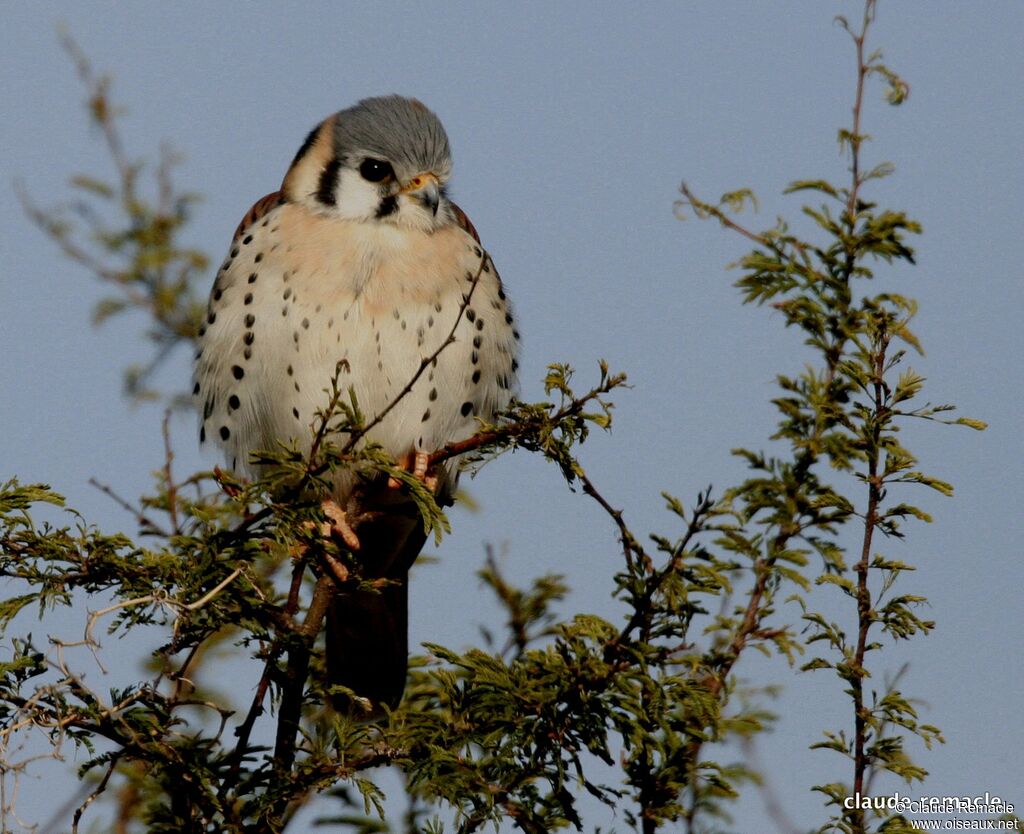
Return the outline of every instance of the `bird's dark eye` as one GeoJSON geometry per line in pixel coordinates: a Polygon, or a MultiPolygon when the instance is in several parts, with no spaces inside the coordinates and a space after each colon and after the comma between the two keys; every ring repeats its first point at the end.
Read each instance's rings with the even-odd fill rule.
{"type": "Polygon", "coordinates": [[[363,178],[370,182],[380,182],[395,176],[392,167],[388,162],[379,159],[367,158],[360,165],[360,173],[363,178]]]}

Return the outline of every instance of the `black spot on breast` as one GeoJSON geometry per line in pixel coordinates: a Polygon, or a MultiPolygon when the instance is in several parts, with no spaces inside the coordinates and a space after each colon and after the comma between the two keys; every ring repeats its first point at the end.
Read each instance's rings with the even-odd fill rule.
{"type": "Polygon", "coordinates": [[[287,374],[291,377],[294,373],[293,367],[290,363],[287,367],[287,374]]]}
{"type": "Polygon", "coordinates": [[[206,439],[206,433],[205,426],[202,426],[200,430],[200,443],[204,443],[206,439]]]}
{"type": "Polygon", "coordinates": [[[341,160],[335,157],[324,167],[320,174],[316,195],[317,200],[325,205],[333,206],[336,205],[336,196],[335,192],[338,180],[338,176],[341,165],[341,160]]]}
{"type": "Polygon", "coordinates": [[[297,420],[300,419],[299,410],[295,407],[293,407],[292,411],[293,415],[297,420]]]}
{"type": "Polygon", "coordinates": [[[427,398],[431,401],[435,401],[438,395],[436,388],[432,388],[427,398]]]}
{"type": "Polygon", "coordinates": [[[223,294],[222,290],[218,288],[219,289],[215,289],[212,296],[214,301],[220,301],[223,294]]]}
{"type": "Polygon", "coordinates": [[[230,254],[230,258],[232,259],[236,257],[239,253],[239,248],[236,246],[231,249],[230,254]]]}
{"type": "Polygon", "coordinates": [[[240,406],[240,398],[236,395],[233,394],[229,397],[228,404],[230,410],[237,410],[240,406]]]}
{"type": "Polygon", "coordinates": [[[434,325],[434,316],[430,315],[427,320],[427,324],[428,328],[432,328],[434,325]]]}
{"type": "Polygon", "coordinates": [[[513,372],[517,371],[519,367],[519,364],[517,360],[513,359],[511,364],[511,368],[513,372]]]}
{"type": "Polygon", "coordinates": [[[513,337],[518,341],[520,338],[520,334],[517,330],[513,330],[513,337]]]}
{"type": "Polygon", "coordinates": [[[327,325],[328,329],[332,328],[334,323],[334,319],[330,318],[327,325]]]}
{"type": "Polygon", "coordinates": [[[303,318],[301,324],[303,328],[308,330],[310,323],[308,318],[303,318]]]}
{"type": "Polygon", "coordinates": [[[421,419],[421,422],[425,422],[430,419],[431,413],[431,412],[429,408],[425,410],[421,419]]]}
{"type": "Polygon", "coordinates": [[[297,330],[293,332],[293,341],[297,344],[299,340],[299,333],[297,330]]]}
{"type": "Polygon", "coordinates": [[[484,326],[484,320],[485,319],[481,318],[477,320],[476,325],[476,329],[481,332],[484,326]]]}
{"type": "Polygon", "coordinates": [[[214,406],[214,402],[213,398],[207,398],[204,403],[203,416],[204,420],[209,418],[212,414],[214,406]]]}
{"type": "Polygon", "coordinates": [[[502,288],[499,286],[498,294],[498,298],[502,300],[506,300],[506,296],[502,288]]]}
{"type": "Polygon", "coordinates": [[[255,263],[259,263],[262,261],[263,257],[263,253],[261,252],[255,255],[254,261],[255,263]]]}
{"type": "Polygon", "coordinates": [[[243,353],[244,358],[247,360],[251,359],[252,355],[252,347],[245,347],[243,353]]]}
{"type": "Polygon", "coordinates": [[[473,409],[473,404],[467,401],[462,404],[460,411],[461,415],[464,417],[468,416],[473,409]]]}
{"type": "Polygon", "coordinates": [[[254,333],[251,331],[247,331],[244,336],[243,340],[245,345],[252,345],[254,340],[254,333]]]}
{"type": "Polygon", "coordinates": [[[248,283],[251,284],[255,283],[257,279],[258,275],[258,273],[254,272],[249,275],[248,279],[248,283]]]}
{"type": "Polygon", "coordinates": [[[232,368],[232,373],[235,379],[238,380],[242,379],[244,376],[244,369],[238,365],[234,365],[232,368]]]}
{"type": "Polygon", "coordinates": [[[287,300],[291,297],[292,293],[292,289],[290,288],[286,288],[283,293],[282,298],[283,300],[287,300]]]}
{"type": "Polygon", "coordinates": [[[205,325],[200,326],[200,327],[198,331],[198,335],[201,337],[205,336],[207,329],[205,325]]]}
{"type": "Polygon", "coordinates": [[[481,376],[481,371],[482,370],[478,369],[473,372],[472,377],[472,384],[478,384],[480,380],[481,376]]]}
{"type": "Polygon", "coordinates": [[[293,385],[294,385],[294,389],[297,393],[301,391],[301,390],[300,386],[298,382],[294,382],[293,385]]]}
{"type": "Polygon", "coordinates": [[[252,242],[253,238],[251,234],[245,236],[242,240],[242,245],[247,245],[252,242]]]}
{"type": "Polygon", "coordinates": [[[466,317],[471,323],[475,321],[477,316],[476,311],[471,307],[467,309],[465,313],[466,317]]]}
{"type": "Polygon", "coordinates": [[[220,436],[223,441],[227,441],[230,437],[230,429],[226,426],[222,426],[220,429],[220,436]]]}
{"type": "Polygon", "coordinates": [[[479,246],[475,246],[474,248],[474,252],[477,257],[479,257],[482,255],[482,251],[480,247],[479,246]]]}
{"type": "Polygon", "coordinates": [[[198,396],[200,392],[200,383],[196,382],[193,389],[193,396],[198,396]]]}
{"type": "Polygon", "coordinates": [[[285,271],[283,274],[282,278],[283,282],[287,283],[290,280],[291,274],[289,271],[285,271]]]}
{"type": "Polygon", "coordinates": [[[210,325],[214,324],[216,320],[216,312],[212,311],[208,311],[207,319],[207,323],[210,325]]]}
{"type": "Polygon", "coordinates": [[[471,355],[471,361],[474,365],[478,363],[479,359],[479,355],[478,351],[474,350],[471,355]]]}
{"type": "Polygon", "coordinates": [[[251,328],[255,322],[255,318],[254,314],[250,313],[246,315],[244,321],[246,328],[251,328]]]}
{"type": "Polygon", "coordinates": [[[289,309],[288,305],[286,305],[282,307],[281,315],[283,317],[287,316],[289,309]]]}
{"type": "Polygon", "coordinates": [[[510,313],[506,313],[505,318],[505,322],[510,325],[513,321],[513,317],[510,313]]]}
{"type": "Polygon", "coordinates": [[[253,300],[253,293],[246,293],[243,300],[244,305],[250,305],[253,300]]]}

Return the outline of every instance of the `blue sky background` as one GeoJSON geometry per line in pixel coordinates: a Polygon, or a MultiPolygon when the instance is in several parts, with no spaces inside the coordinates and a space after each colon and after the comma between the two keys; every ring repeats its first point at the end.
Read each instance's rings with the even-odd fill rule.
{"type": "MultiPolygon", "coordinates": [[[[800,370],[800,338],[768,310],[741,307],[726,265],[745,252],[744,241],[709,224],[675,219],[672,205],[682,178],[705,197],[750,185],[762,200],[755,227],[798,215],[799,199],[778,196],[793,178],[846,179],[834,136],[848,121],[854,81],[854,51],[832,16],[860,17],[860,3],[795,0],[732,3],[445,4],[443,8],[386,3],[4,3],[0,87],[0,475],[50,483],[106,530],[131,529],[131,519],[87,483],[93,477],[132,497],[147,489],[161,460],[160,408],[130,406],[120,395],[123,366],[146,358],[142,318],[121,318],[96,332],[87,323],[100,291],[27,222],[14,196],[18,181],[43,203],[64,198],[69,174],[110,172],[99,137],[88,126],[73,68],[58,46],[54,25],[63,20],[97,67],[115,75],[114,97],[130,109],[122,127],[129,152],[150,155],[164,138],[187,156],[176,181],[204,194],[187,238],[219,261],[238,221],[254,200],[276,187],[305,133],[324,116],[368,95],[399,91],[423,99],[444,120],[456,156],[453,194],[473,220],[509,288],[524,333],[523,396],[538,399],[546,363],[565,360],[579,368],[581,389],[595,378],[598,357],[629,374],[634,387],[618,397],[614,432],[589,441],[582,458],[596,482],[638,531],[676,532],[658,497],[664,489],[688,501],[709,482],[722,489],[744,477],[729,448],[762,446],[774,428],[774,373],[800,370]]],[[[932,774],[922,789],[882,783],[905,794],[999,794],[1023,806],[1024,690],[1022,587],[1021,288],[1024,6],[1017,0],[973,4],[937,0],[882,4],[872,42],[913,86],[909,103],[893,110],[872,87],[865,110],[869,162],[894,161],[897,173],[868,194],[923,222],[916,269],[880,270],[879,285],[920,299],[917,331],[928,353],[912,364],[928,377],[927,396],[991,423],[987,433],[928,425],[909,427],[904,438],[926,470],[957,485],[952,501],[920,489],[906,496],[935,514],[935,524],[914,526],[905,545],[882,544],[881,552],[919,565],[903,588],[930,597],[935,634],[882,655],[878,679],[910,662],[903,691],[921,699],[922,718],[942,726],[948,743],[918,759],[932,774]]],[[[490,542],[514,579],[563,572],[574,590],[563,612],[594,610],[618,617],[607,596],[619,556],[611,524],[596,506],[566,490],[555,468],[524,454],[499,460],[470,484],[480,511],[457,510],[439,563],[418,570],[412,591],[411,640],[467,645],[495,611],[474,575],[490,542]]],[[[782,683],[778,729],[756,743],[774,794],[798,831],[820,824],[825,815],[810,785],[849,776],[838,756],[806,749],[824,730],[850,722],[835,678],[745,661],[741,673],[782,683]]],[[[192,417],[180,416],[172,425],[180,473],[214,464],[198,452],[192,417]]],[[[53,782],[26,784],[22,816],[39,820],[53,810],[53,782]]],[[[756,793],[736,806],[736,831],[774,830],[756,793]]],[[[187,386],[189,358],[182,351],[159,380],[169,390],[187,386]]],[[[37,633],[81,628],[71,620],[33,625],[37,633]]]]}

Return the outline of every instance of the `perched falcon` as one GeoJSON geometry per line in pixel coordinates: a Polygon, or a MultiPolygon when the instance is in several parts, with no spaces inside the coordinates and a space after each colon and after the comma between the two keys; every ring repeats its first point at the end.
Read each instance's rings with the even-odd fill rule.
{"type": "MultiPolygon", "coordinates": [[[[384,415],[367,435],[436,489],[440,501],[450,500],[457,474],[450,463],[425,473],[429,453],[475,433],[479,418],[490,420],[509,404],[515,385],[518,332],[500,279],[467,216],[448,198],[446,190],[452,166],[448,137],[438,117],[419,101],[394,95],[367,99],[326,119],[309,134],[291,164],[280,190],[259,200],[240,223],[212,290],[195,366],[194,396],[202,416],[201,439],[219,442],[233,468],[259,476],[248,456],[285,440],[309,451],[317,412],[326,408],[332,379],[337,373],[341,390],[353,389],[367,424],[384,415]]],[[[344,514],[372,509],[377,520],[358,526],[358,554],[364,578],[391,578],[380,593],[367,591],[338,594],[327,619],[328,668],[331,679],[378,704],[397,705],[404,688],[407,658],[407,574],[425,541],[422,521],[407,493],[385,479],[369,483],[349,473],[336,478],[333,499],[344,514]]]]}

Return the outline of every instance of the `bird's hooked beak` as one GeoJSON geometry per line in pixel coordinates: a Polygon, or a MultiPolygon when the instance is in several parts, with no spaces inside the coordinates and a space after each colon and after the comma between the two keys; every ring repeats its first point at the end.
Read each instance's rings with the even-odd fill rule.
{"type": "Polygon", "coordinates": [[[430,172],[426,172],[415,176],[405,185],[400,189],[400,193],[405,193],[414,196],[436,216],[440,198],[440,186],[436,175],[430,172]]]}

